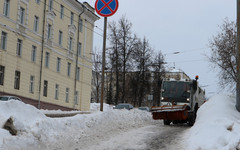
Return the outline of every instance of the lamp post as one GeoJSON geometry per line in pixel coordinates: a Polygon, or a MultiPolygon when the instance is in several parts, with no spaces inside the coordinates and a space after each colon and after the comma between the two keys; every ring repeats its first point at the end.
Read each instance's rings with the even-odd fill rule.
{"type": "Polygon", "coordinates": [[[239,61],[240,57],[240,0],[237,0],[237,79],[236,94],[236,108],[239,112],[240,110],[240,74],[239,70],[240,66],[240,59],[239,61]]]}

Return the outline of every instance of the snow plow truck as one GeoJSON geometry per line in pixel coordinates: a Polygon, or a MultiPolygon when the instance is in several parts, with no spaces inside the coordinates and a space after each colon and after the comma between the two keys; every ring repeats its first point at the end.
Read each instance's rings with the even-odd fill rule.
{"type": "Polygon", "coordinates": [[[193,125],[195,121],[198,108],[205,102],[205,91],[202,90],[198,85],[198,76],[196,76],[195,80],[175,80],[171,79],[165,80],[162,83],[161,94],[160,106],[154,106],[151,108],[153,120],[163,120],[164,125],[170,125],[170,123],[176,124],[181,123],[189,123],[187,124],[191,126],[193,125]]]}

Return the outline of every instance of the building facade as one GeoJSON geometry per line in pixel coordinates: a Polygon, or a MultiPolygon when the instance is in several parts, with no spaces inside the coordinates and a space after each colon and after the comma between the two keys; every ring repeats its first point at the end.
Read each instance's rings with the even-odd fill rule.
{"type": "Polygon", "coordinates": [[[164,79],[167,80],[173,79],[176,80],[191,80],[191,78],[183,71],[179,69],[170,69],[169,71],[165,72],[165,76],[164,79]]]}
{"type": "Polygon", "coordinates": [[[87,3],[81,3],[76,0],[0,0],[0,32],[1,36],[0,51],[0,95],[14,95],[20,97],[24,102],[29,103],[39,108],[46,109],[55,109],[70,110],[75,109],[84,111],[89,110],[90,104],[91,87],[92,67],[91,54],[93,47],[93,36],[94,22],[100,18],[94,14],[94,9],[87,3]]]}

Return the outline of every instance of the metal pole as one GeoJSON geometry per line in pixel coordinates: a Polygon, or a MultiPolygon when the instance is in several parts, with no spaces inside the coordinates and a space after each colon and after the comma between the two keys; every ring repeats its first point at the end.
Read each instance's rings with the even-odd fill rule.
{"type": "Polygon", "coordinates": [[[240,74],[239,70],[240,66],[240,0],[237,0],[237,79],[236,94],[236,108],[239,112],[240,110],[240,74]]]}
{"type": "Polygon", "coordinates": [[[104,73],[105,69],[105,57],[106,45],[106,41],[107,25],[107,17],[104,17],[104,33],[103,42],[103,46],[102,61],[102,78],[101,83],[102,81],[101,86],[101,98],[100,107],[100,111],[103,111],[103,106],[104,90],[104,77],[105,71],[104,73]]]}
{"type": "Polygon", "coordinates": [[[40,69],[40,73],[39,84],[39,88],[38,103],[38,109],[40,109],[40,104],[41,90],[42,75],[43,58],[44,45],[44,41],[45,27],[45,22],[46,18],[45,20],[46,12],[46,0],[44,1],[44,5],[43,20],[42,35],[42,45],[41,49],[42,47],[41,52],[41,56],[40,69]]]}

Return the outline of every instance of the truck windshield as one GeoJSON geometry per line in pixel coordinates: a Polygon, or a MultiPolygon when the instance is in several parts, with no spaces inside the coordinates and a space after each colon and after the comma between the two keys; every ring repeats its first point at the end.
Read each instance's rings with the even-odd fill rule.
{"type": "Polygon", "coordinates": [[[186,100],[190,97],[190,84],[189,82],[179,81],[164,81],[163,84],[163,91],[162,93],[163,101],[167,101],[172,102],[172,101],[177,102],[190,102],[186,100]]]}

